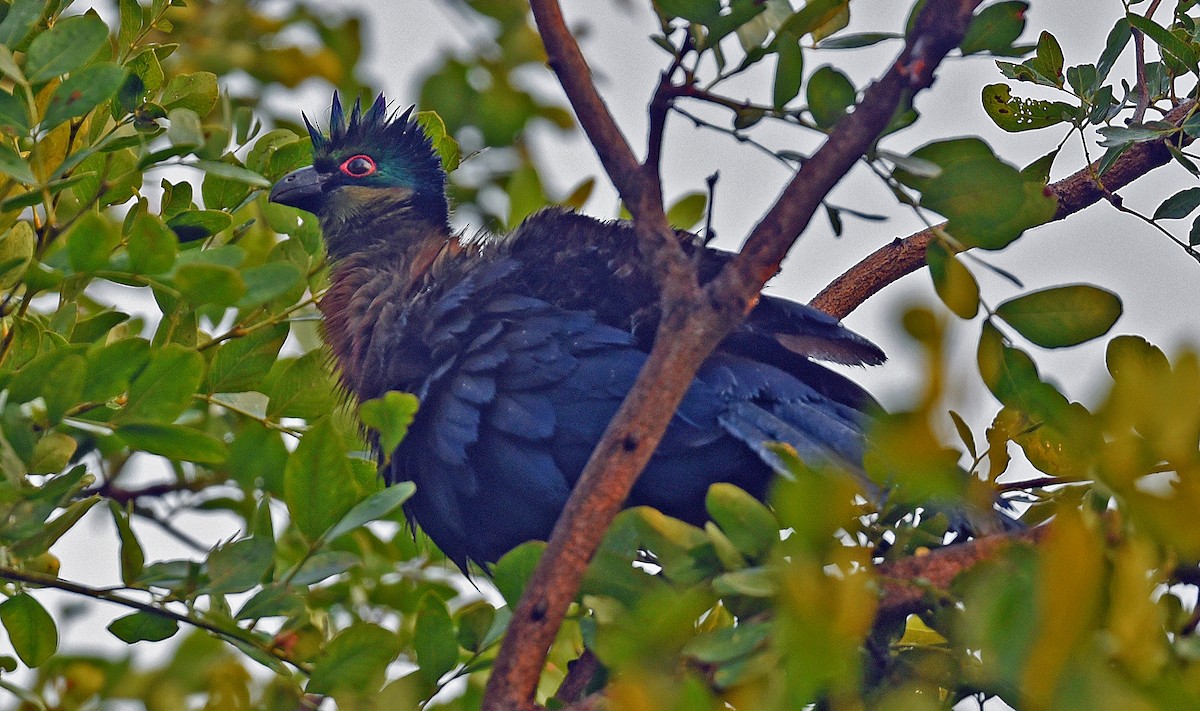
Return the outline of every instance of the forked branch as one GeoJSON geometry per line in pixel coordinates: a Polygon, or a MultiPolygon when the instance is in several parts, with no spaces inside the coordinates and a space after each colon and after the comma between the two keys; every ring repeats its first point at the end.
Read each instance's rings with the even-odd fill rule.
{"type": "MultiPolygon", "coordinates": [[[[810,302],[812,306],[842,319],[877,292],[902,277],[924,266],[926,251],[934,236],[934,230],[946,227],[943,223],[935,228],[923,230],[902,239],[898,238],[875,251],[834,280],[810,302]]],[[[1150,141],[1134,144],[1098,179],[1099,165],[1094,163],[1059,181],[1047,186],[1059,203],[1052,221],[1061,220],[1103,199],[1120,200],[1113,193],[1149,172],[1170,162],[1171,156],[1166,141],[1175,141],[1181,146],[1190,143],[1192,138],[1181,132],[1165,140],[1150,141]]],[[[1189,100],[1172,109],[1162,120],[1179,125],[1191,114],[1196,102],[1189,100]]]]}
{"type": "Polygon", "coordinates": [[[534,707],[534,695],[547,653],[599,542],[657,445],[695,373],[712,349],[743,317],[830,190],[879,136],[902,101],[932,82],[934,71],[949,51],[958,45],[980,0],[928,0],[899,56],[794,178],[750,236],[742,253],[706,287],[698,287],[695,271],[674,241],[662,213],[661,186],[647,177],[591,81],[590,71],[554,0],[530,0],[548,58],[601,161],[634,216],[643,256],[658,275],[663,293],[663,313],[655,346],[642,372],[590,458],[556,526],[541,560],[515,612],[488,684],[483,707],[488,711],[527,711],[534,707]]]}

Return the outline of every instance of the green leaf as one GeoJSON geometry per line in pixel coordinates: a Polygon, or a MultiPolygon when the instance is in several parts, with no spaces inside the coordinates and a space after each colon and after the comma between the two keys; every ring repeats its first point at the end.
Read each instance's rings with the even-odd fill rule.
{"type": "Polygon", "coordinates": [[[107,627],[108,631],[127,644],[131,644],[142,641],[148,641],[155,642],[167,639],[175,635],[178,630],[178,623],[173,619],[143,611],[139,611],[113,620],[107,627]]]}
{"type": "Polygon", "coordinates": [[[290,329],[286,322],[257,330],[245,336],[231,339],[219,347],[208,369],[204,387],[205,392],[243,392],[257,389],[275,361],[290,329]]]}
{"type": "Polygon", "coordinates": [[[1107,36],[1105,47],[1096,65],[1097,72],[1096,83],[1098,85],[1104,82],[1109,73],[1131,38],[1131,28],[1127,19],[1123,17],[1116,22],[1107,36]]]}
{"type": "Polygon", "coordinates": [[[125,80],[128,73],[125,68],[109,63],[102,63],[87,67],[74,73],[53,91],[42,120],[42,130],[49,130],[68,120],[82,116],[114,96],[125,80]]]}
{"type": "Polygon", "coordinates": [[[845,74],[830,66],[822,66],[815,71],[808,81],[807,90],[808,107],[818,127],[827,130],[832,128],[845,116],[848,109],[854,105],[857,97],[856,89],[845,74]]]}
{"type": "Polygon", "coordinates": [[[100,500],[99,496],[93,496],[72,502],[59,516],[43,525],[36,534],[22,540],[11,548],[18,557],[30,558],[44,553],[62,537],[67,531],[71,530],[86,513],[100,500]]]}
{"type": "Polygon", "coordinates": [[[142,211],[134,218],[128,234],[128,248],[130,260],[130,268],[135,272],[141,274],[160,274],[167,271],[173,266],[178,248],[178,241],[176,237],[158,217],[142,211]]]}
{"type": "Polygon", "coordinates": [[[29,473],[38,474],[55,474],[66,468],[78,447],[78,442],[72,437],[64,432],[50,431],[40,438],[35,446],[29,465],[29,473]]]}
{"type": "Polygon", "coordinates": [[[167,137],[172,145],[188,149],[194,149],[204,145],[205,137],[200,118],[194,110],[177,107],[169,110],[167,118],[169,122],[167,137]]]}
{"type": "Polygon", "coordinates": [[[1187,67],[1194,73],[1198,71],[1198,56],[1196,50],[1188,43],[1152,20],[1132,12],[1126,14],[1126,19],[1132,27],[1141,31],[1155,42],[1166,56],[1172,57],[1187,67]]]}
{"type": "Polygon", "coordinates": [[[1041,380],[1036,365],[1028,354],[1007,344],[998,329],[989,321],[985,321],[982,331],[977,353],[978,368],[983,381],[1001,403],[1021,411],[1045,418],[1056,418],[1068,405],[1066,399],[1054,388],[1041,380]]]}
{"type": "Polygon", "coordinates": [[[0,24],[0,44],[8,48],[18,48],[49,6],[44,0],[14,0],[9,7],[8,13],[0,24]]]}
{"type": "Polygon", "coordinates": [[[284,489],[284,472],[289,456],[288,450],[284,444],[280,432],[266,427],[254,421],[247,421],[238,433],[230,447],[228,466],[237,482],[248,487],[259,487],[282,500],[284,489]]]}
{"type": "Polygon", "coordinates": [[[1034,161],[1021,170],[1022,176],[1028,181],[1040,184],[1048,184],[1051,170],[1059,152],[1058,148],[1055,149],[1038,159],[1034,161]]]}
{"type": "Polygon", "coordinates": [[[62,358],[45,376],[42,386],[42,395],[46,408],[46,417],[52,423],[60,422],[70,408],[81,402],[87,366],[86,360],[82,355],[71,354],[62,358]]]}
{"type": "Polygon", "coordinates": [[[15,179],[24,185],[32,185],[38,182],[28,162],[13,148],[6,144],[0,144],[0,172],[15,179]]]}
{"type": "Polygon", "coordinates": [[[510,607],[515,608],[525,587],[533,573],[545,548],[545,543],[540,541],[529,541],[518,546],[507,553],[493,566],[492,573],[493,582],[510,607]]]}
{"type": "Polygon", "coordinates": [[[971,430],[969,426],[959,413],[949,409],[948,413],[962,442],[963,442],[969,453],[973,458],[978,456],[975,440],[971,430]]]}
{"type": "Polygon", "coordinates": [[[808,0],[805,5],[784,22],[776,31],[778,35],[788,35],[797,40],[807,34],[814,34],[814,40],[817,41],[832,33],[826,32],[820,36],[816,36],[830,23],[836,22],[837,18],[845,13],[849,4],[849,0],[808,0]]]}
{"type": "Polygon", "coordinates": [[[419,606],[415,625],[413,642],[420,673],[429,684],[436,684],[440,678],[458,663],[458,644],[452,620],[442,599],[430,591],[423,597],[419,606]]]}
{"type": "Polygon", "coordinates": [[[222,161],[198,160],[187,164],[203,171],[207,175],[212,175],[258,188],[270,187],[271,183],[267,178],[254,171],[236,164],[222,161]]]}
{"type": "Polygon", "coordinates": [[[363,563],[361,557],[347,551],[320,551],[306,560],[299,570],[292,578],[291,583],[298,586],[305,586],[312,585],[344,572],[363,563]]]}
{"type": "Polygon", "coordinates": [[[59,20],[45,31],[37,35],[30,44],[25,56],[24,71],[30,84],[38,84],[68,72],[73,72],[94,56],[108,40],[108,28],[96,14],[89,13],[59,20]]]}
{"type": "Polygon", "coordinates": [[[28,667],[35,668],[47,661],[57,651],[58,633],[54,620],[38,601],[26,593],[20,593],[9,598],[0,604],[0,619],[9,635],[9,640],[18,656],[28,667]]]}
{"type": "Polygon", "coordinates": [[[1189,234],[1189,246],[1195,246],[1200,244],[1200,215],[1193,222],[1189,234]]]}
{"type": "Polygon", "coordinates": [[[385,669],[400,652],[400,644],[395,634],[377,625],[362,622],[353,624],[340,632],[331,640],[316,660],[306,689],[308,693],[329,695],[339,691],[349,691],[358,693],[375,691],[383,682],[385,669]]]}
{"type": "Polygon", "coordinates": [[[221,306],[232,306],[244,295],[246,289],[237,270],[223,265],[204,263],[181,264],[176,271],[173,281],[182,296],[193,306],[199,306],[207,304],[215,304],[221,306]]]}
{"type": "Polygon", "coordinates": [[[898,168],[896,176],[901,182],[922,192],[921,205],[940,213],[949,219],[947,230],[959,241],[967,245],[991,249],[1003,248],[1019,237],[1024,230],[1047,221],[1055,214],[1057,203],[1053,197],[1045,194],[1044,184],[1028,181],[1013,167],[999,160],[987,145],[977,138],[963,138],[931,143],[914,151],[911,157],[936,164],[942,170],[936,177],[926,178],[898,168]]]}
{"type": "Polygon", "coordinates": [[[1102,336],[1110,330],[1122,313],[1121,301],[1115,294],[1091,285],[1070,285],[1041,290],[1006,301],[996,308],[996,314],[1033,343],[1048,348],[1071,346],[1102,336]]]}
{"type": "Polygon", "coordinates": [[[327,417],[318,420],[305,434],[293,454],[289,457],[285,474],[284,500],[294,523],[309,540],[316,540],[335,523],[343,518],[355,504],[357,496],[353,488],[347,485],[353,476],[345,442],[327,417]]]}
{"type": "Polygon", "coordinates": [[[87,354],[88,364],[87,377],[81,397],[86,401],[102,401],[115,397],[128,389],[131,378],[143,368],[150,358],[150,345],[148,341],[138,338],[129,338],[115,341],[87,354]]]}
{"type": "Polygon", "coordinates": [[[768,3],[757,0],[731,0],[728,5],[728,12],[704,23],[709,29],[708,36],[705,40],[705,44],[710,47],[715,47],[725,37],[752,21],[767,10],[768,3]]]}
{"type": "Polygon", "coordinates": [[[121,237],[114,225],[107,219],[94,211],[88,211],[79,216],[67,235],[67,243],[71,266],[76,272],[85,272],[101,269],[108,265],[110,257],[119,245],[121,237]]]}
{"type": "Polygon", "coordinates": [[[314,418],[328,413],[333,406],[333,397],[326,365],[326,357],[320,350],[314,350],[295,360],[288,362],[270,387],[267,415],[271,417],[291,417],[314,418]]]}
{"type": "MultiPolygon", "coordinates": [[[[203,179],[201,191],[206,208],[213,210],[234,210],[249,194],[252,188],[244,182],[228,178],[206,171],[203,179]]],[[[230,166],[243,170],[238,166],[230,166]]],[[[219,163],[224,166],[231,164],[219,163]]]]}
{"type": "Polygon", "coordinates": [[[972,20],[960,44],[961,51],[964,56],[986,51],[1001,55],[1012,55],[1013,45],[1025,28],[1025,14],[1029,6],[1029,2],[1019,1],[1008,1],[991,5],[981,10],[972,20]]]}
{"type": "Polygon", "coordinates": [[[143,571],[145,562],[144,552],[131,527],[128,513],[115,501],[109,500],[108,505],[118,532],[121,544],[120,549],[120,569],[122,582],[130,586],[139,579],[143,571]]]}
{"type": "Polygon", "coordinates": [[[209,581],[204,587],[204,592],[217,594],[238,593],[245,592],[257,586],[263,579],[274,558],[274,542],[270,537],[256,535],[231,542],[220,546],[209,555],[205,565],[205,570],[209,581]]]}
{"type": "Polygon", "coordinates": [[[707,195],[701,191],[684,195],[668,209],[666,217],[669,224],[676,229],[689,230],[693,229],[704,217],[707,204],[707,195]]]}
{"type": "Polygon", "coordinates": [[[11,93],[4,91],[0,91],[0,130],[19,135],[28,134],[30,128],[28,111],[23,101],[19,100],[11,93]]]}
{"type": "Polygon", "coordinates": [[[781,109],[789,102],[798,95],[803,80],[803,53],[795,35],[780,34],[775,43],[777,58],[777,62],[773,88],[773,104],[776,109],[781,109]]]}
{"type": "Polygon", "coordinates": [[[1108,148],[1123,147],[1128,144],[1162,139],[1176,132],[1177,128],[1173,124],[1163,121],[1153,121],[1142,124],[1135,124],[1128,126],[1104,126],[1099,128],[1099,132],[1104,136],[1104,140],[1100,141],[1100,145],[1108,148]]]}
{"type": "MultiPolygon", "coordinates": [[[[12,265],[0,277],[0,288],[8,289],[19,283],[28,266],[32,262],[36,241],[36,236],[31,225],[25,221],[19,221],[8,230],[0,235],[0,263],[12,265]]],[[[0,151],[0,171],[3,171],[3,151],[0,151]]]]}
{"type": "Polygon", "coordinates": [[[740,595],[756,598],[764,598],[773,597],[778,589],[777,583],[771,571],[765,568],[759,567],[725,573],[715,578],[712,583],[713,591],[722,596],[733,595],[740,595]]]}
{"type": "Polygon", "coordinates": [[[273,584],[264,587],[249,599],[238,612],[235,619],[241,620],[256,619],[265,617],[290,616],[304,611],[304,601],[302,597],[289,587],[277,584],[273,584]]]}
{"type": "Polygon", "coordinates": [[[727,483],[716,483],[710,487],[706,497],[706,508],[713,521],[742,554],[752,559],[758,559],[766,555],[779,540],[780,527],[774,515],[765,505],[737,486],[727,483]]]}
{"type": "Polygon", "coordinates": [[[203,71],[190,74],[183,74],[172,77],[163,92],[160,103],[167,110],[178,108],[190,109],[202,117],[208,114],[216,103],[219,93],[216,75],[210,72],[203,71]]]}
{"type": "Polygon", "coordinates": [[[1056,38],[1050,32],[1044,31],[1039,36],[1035,57],[1025,63],[1042,77],[1047,78],[1054,86],[1063,87],[1063,75],[1064,57],[1060,46],[1056,38]]]}
{"type": "Polygon", "coordinates": [[[818,45],[820,49],[853,49],[870,46],[886,41],[896,39],[903,39],[902,35],[892,32],[865,32],[845,34],[822,40],[818,45]]]}
{"type": "Polygon", "coordinates": [[[655,0],[655,4],[660,11],[668,17],[678,17],[693,22],[704,24],[713,21],[720,16],[721,7],[719,0],[655,0]]]}
{"type": "Polygon", "coordinates": [[[149,363],[131,383],[127,402],[120,412],[114,417],[114,421],[125,422],[136,420],[172,422],[189,407],[202,379],[204,371],[204,360],[197,350],[173,343],[169,343],[154,351],[149,363]]]}
{"type": "Polygon", "coordinates": [[[954,254],[949,253],[940,241],[930,242],[927,252],[927,261],[936,292],[949,309],[962,319],[972,319],[978,311],[980,290],[977,282],[971,273],[954,254]]]}
{"type": "Polygon", "coordinates": [[[1010,88],[1006,84],[998,83],[985,86],[982,92],[982,101],[986,114],[1001,128],[1010,132],[1017,132],[1043,128],[1071,120],[1078,109],[1067,103],[1028,99],[1012,96],[1010,88]]]}
{"type": "Polygon", "coordinates": [[[448,131],[443,120],[435,111],[422,111],[417,113],[416,119],[438,154],[444,169],[447,173],[453,172],[459,165],[461,161],[461,151],[458,143],[448,131]]]}
{"type": "Polygon", "coordinates": [[[379,436],[379,448],[388,458],[405,436],[419,405],[419,401],[414,395],[390,390],[381,397],[363,402],[359,409],[359,416],[364,425],[375,430],[379,436]]]}
{"type": "Polygon", "coordinates": [[[769,639],[772,628],[771,624],[759,622],[743,623],[737,626],[718,629],[698,635],[686,644],[682,650],[683,654],[704,663],[714,664],[727,662],[754,652],[769,639]]]}
{"type": "Polygon", "coordinates": [[[185,210],[169,218],[166,224],[176,235],[181,243],[204,239],[218,233],[232,225],[232,219],[229,214],[218,210],[185,210]]]}
{"type": "Polygon", "coordinates": [[[340,520],[321,536],[324,541],[329,542],[368,523],[383,518],[396,510],[415,493],[415,485],[410,481],[396,483],[373,494],[357,504],[340,520]]]}
{"type": "Polygon", "coordinates": [[[300,268],[289,262],[275,261],[242,270],[241,277],[247,291],[236,304],[239,309],[255,308],[286,294],[291,290],[303,287],[303,274],[300,268]]]}
{"type": "Polygon", "coordinates": [[[218,464],[225,461],[227,454],[226,445],[219,439],[201,431],[185,426],[152,422],[128,422],[115,428],[114,432],[132,448],[163,456],[169,459],[195,462],[206,464],[218,464]]]}
{"type": "Polygon", "coordinates": [[[1200,204],[1200,188],[1189,188],[1178,192],[1164,200],[1155,211],[1152,219],[1182,219],[1192,213],[1200,204]]]}

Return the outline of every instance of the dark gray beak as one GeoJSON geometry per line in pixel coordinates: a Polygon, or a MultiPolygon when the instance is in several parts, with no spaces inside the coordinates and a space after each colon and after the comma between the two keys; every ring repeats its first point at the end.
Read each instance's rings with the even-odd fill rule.
{"type": "Polygon", "coordinates": [[[313,167],[309,166],[292,172],[285,176],[274,185],[269,196],[271,202],[298,208],[316,214],[322,207],[325,197],[323,186],[324,179],[313,167]]]}

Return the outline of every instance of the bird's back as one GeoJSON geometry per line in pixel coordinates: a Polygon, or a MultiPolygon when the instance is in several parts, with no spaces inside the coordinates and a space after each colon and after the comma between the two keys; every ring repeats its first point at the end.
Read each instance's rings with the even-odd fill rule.
{"type": "MultiPolygon", "coordinates": [[[[631,228],[567,213],[551,212],[534,218],[507,238],[476,243],[434,262],[418,282],[402,288],[404,277],[375,264],[373,277],[335,272],[334,283],[355,283],[354,295],[340,296],[368,326],[357,330],[366,337],[352,349],[355,394],[364,400],[394,389],[415,392],[421,399],[421,410],[384,474],[390,482],[410,479],[418,485],[408,511],[447,555],[463,566],[469,559],[487,565],[522,541],[547,538],[578,475],[646,359],[648,344],[637,319],[654,318],[654,284],[638,270],[631,228]]],[[[704,364],[650,463],[631,493],[629,505],[647,504],[695,524],[705,520],[704,497],[711,483],[732,482],[761,498],[767,493],[775,457],[768,442],[788,442],[807,460],[859,465],[862,448],[862,404],[870,399],[846,379],[781,346],[766,327],[784,325],[804,337],[821,341],[826,330],[862,349],[865,342],[821,315],[788,320],[774,306],[704,364]],[[753,352],[756,342],[765,350],[761,360],[753,352]]]]}

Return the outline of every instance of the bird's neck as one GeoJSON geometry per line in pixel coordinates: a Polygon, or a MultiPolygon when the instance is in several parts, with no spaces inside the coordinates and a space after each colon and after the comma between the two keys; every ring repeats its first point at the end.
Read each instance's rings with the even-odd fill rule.
{"type": "Polygon", "coordinates": [[[401,187],[389,189],[346,187],[339,190],[322,212],[320,222],[327,252],[331,262],[356,261],[381,261],[398,258],[402,259],[422,250],[426,241],[443,241],[450,233],[448,212],[444,196],[440,194],[430,196],[423,192],[401,187]],[[366,260],[357,259],[365,254],[366,260]]]}
{"type": "Polygon", "coordinates": [[[395,223],[388,228],[373,227],[370,231],[348,235],[339,233],[340,224],[326,227],[326,244],[355,245],[340,255],[328,248],[331,264],[330,287],[319,302],[324,318],[326,340],[340,366],[344,386],[361,397],[368,395],[371,372],[365,361],[373,337],[379,330],[390,331],[390,324],[384,322],[398,318],[397,310],[384,307],[404,303],[426,283],[427,276],[442,262],[460,254],[459,240],[444,225],[429,221],[409,220],[395,223]]]}

